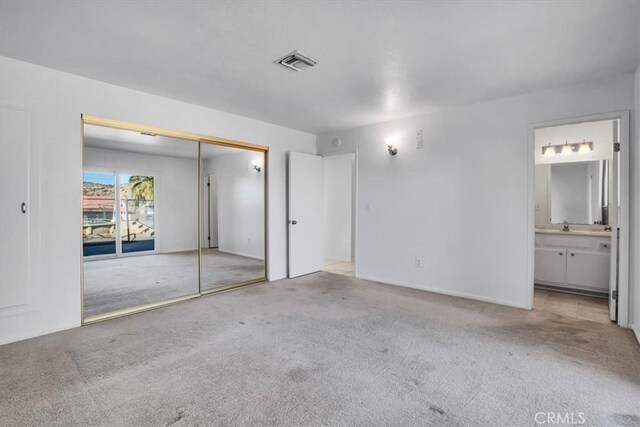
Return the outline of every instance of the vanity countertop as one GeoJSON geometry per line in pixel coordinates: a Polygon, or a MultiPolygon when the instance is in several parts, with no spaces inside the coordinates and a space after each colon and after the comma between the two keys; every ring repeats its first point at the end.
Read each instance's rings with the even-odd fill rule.
{"type": "Polygon", "coordinates": [[[567,232],[561,230],[555,229],[536,228],[534,233],[549,234],[557,234],[570,236],[573,235],[587,236],[600,237],[611,237],[611,231],[606,231],[584,230],[571,230],[567,232]]]}

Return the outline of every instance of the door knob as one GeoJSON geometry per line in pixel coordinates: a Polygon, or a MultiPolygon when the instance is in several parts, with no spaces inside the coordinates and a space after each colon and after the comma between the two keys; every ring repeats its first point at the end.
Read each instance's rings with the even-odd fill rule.
{"type": "Polygon", "coordinates": [[[26,204],[27,203],[23,202],[21,204],[21,212],[24,214],[26,214],[27,210],[26,204]]]}
{"type": "Polygon", "coordinates": [[[559,255],[562,256],[563,254],[563,252],[559,252],[559,255]]]}
{"type": "Polygon", "coordinates": [[[292,220],[291,223],[292,225],[296,225],[297,223],[297,221],[296,220],[292,220]]]}

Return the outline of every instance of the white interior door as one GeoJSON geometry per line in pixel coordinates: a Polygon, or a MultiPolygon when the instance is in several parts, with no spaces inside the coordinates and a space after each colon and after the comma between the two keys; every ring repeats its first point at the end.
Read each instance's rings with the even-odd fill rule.
{"type": "Polygon", "coordinates": [[[295,277],[319,271],[324,267],[324,257],[323,214],[324,205],[323,166],[323,157],[304,153],[290,152],[288,168],[288,277],[295,277]]]}
{"type": "Polygon", "coordinates": [[[29,141],[29,116],[27,112],[15,109],[2,107],[0,111],[0,254],[0,309],[6,309],[28,304],[29,274],[29,246],[30,242],[29,215],[30,210],[29,201],[30,148],[29,141]]]}

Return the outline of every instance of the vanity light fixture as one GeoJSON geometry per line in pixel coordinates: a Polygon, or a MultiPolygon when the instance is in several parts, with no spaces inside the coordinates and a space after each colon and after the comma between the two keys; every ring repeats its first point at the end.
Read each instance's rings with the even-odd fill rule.
{"type": "Polygon", "coordinates": [[[551,157],[559,153],[563,155],[570,155],[575,153],[584,154],[589,153],[593,151],[593,141],[587,141],[583,139],[583,142],[569,143],[568,141],[563,144],[553,145],[550,143],[547,145],[542,147],[542,155],[545,157],[551,157]]]}
{"type": "Polygon", "coordinates": [[[392,146],[394,145],[389,144],[387,147],[388,151],[390,155],[395,155],[399,152],[398,151],[397,147],[392,146]]]}
{"type": "Polygon", "coordinates": [[[549,145],[544,148],[543,151],[543,156],[548,157],[556,156],[554,155],[556,154],[555,147],[551,145],[551,143],[549,143],[549,145]]]}
{"type": "Polygon", "coordinates": [[[587,143],[586,140],[582,140],[584,141],[580,144],[580,147],[578,151],[581,154],[585,154],[589,153],[593,151],[592,144],[587,143]]]}

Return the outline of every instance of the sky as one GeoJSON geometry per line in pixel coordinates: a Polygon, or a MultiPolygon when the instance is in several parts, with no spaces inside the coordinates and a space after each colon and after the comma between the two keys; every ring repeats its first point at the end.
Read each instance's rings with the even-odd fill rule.
{"type": "MultiPolygon", "coordinates": [[[[86,182],[101,184],[106,185],[115,185],[115,175],[111,173],[84,172],[83,175],[83,181],[86,182]]],[[[131,176],[132,175],[122,174],[120,176],[120,183],[128,183],[131,176]]]]}

